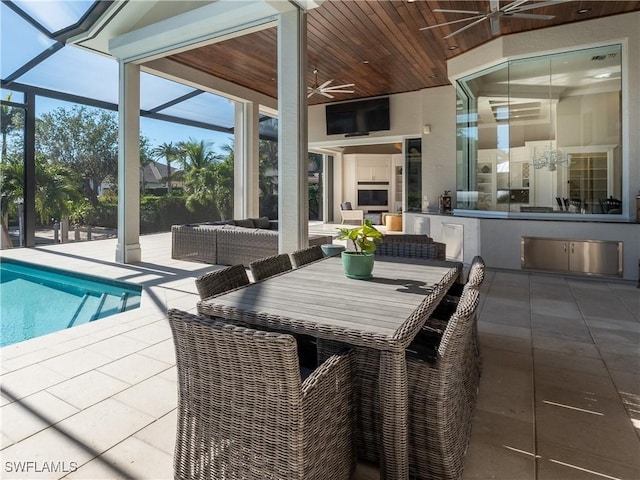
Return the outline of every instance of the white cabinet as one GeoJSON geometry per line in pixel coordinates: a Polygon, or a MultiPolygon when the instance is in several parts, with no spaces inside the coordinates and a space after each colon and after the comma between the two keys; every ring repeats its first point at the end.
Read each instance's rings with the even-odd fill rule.
{"type": "Polygon", "coordinates": [[[389,162],[387,161],[383,164],[375,165],[367,164],[358,164],[357,169],[357,178],[358,182],[389,182],[390,178],[390,169],[389,162]]]}

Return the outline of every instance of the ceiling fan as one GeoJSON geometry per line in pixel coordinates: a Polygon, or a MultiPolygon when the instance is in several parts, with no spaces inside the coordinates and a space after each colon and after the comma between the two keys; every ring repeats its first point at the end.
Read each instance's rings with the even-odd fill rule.
{"type": "Polygon", "coordinates": [[[471,21],[472,22],[442,38],[447,39],[482,22],[489,18],[491,29],[491,34],[495,36],[500,34],[500,21],[501,17],[543,20],[550,20],[554,18],[554,15],[547,15],[527,13],[520,13],[525,11],[566,2],[570,0],[552,0],[540,2],[536,2],[525,5],[529,0],[516,0],[500,9],[500,0],[490,0],[490,8],[488,12],[475,11],[469,10],[445,9],[433,9],[432,12],[455,13],[468,14],[472,16],[464,18],[421,28],[420,30],[426,30],[456,23],[471,21]]]}
{"type": "Polygon", "coordinates": [[[333,93],[354,93],[354,90],[345,90],[346,88],[353,87],[355,84],[352,83],[348,84],[329,86],[333,81],[332,79],[326,81],[322,84],[318,86],[318,71],[315,67],[313,71],[315,79],[314,86],[308,87],[308,93],[307,98],[308,98],[315,94],[319,94],[324,96],[328,98],[334,98],[333,93]]]}

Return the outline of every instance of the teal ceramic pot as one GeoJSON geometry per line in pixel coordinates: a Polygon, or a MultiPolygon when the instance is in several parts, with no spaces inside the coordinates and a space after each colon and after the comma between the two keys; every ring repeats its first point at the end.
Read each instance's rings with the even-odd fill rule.
{"type": "Polygon", "coordinates": [[[371,278],[374,265],[374,253],[360,253],[343,251],[341,255],[343,265],[345,274],[348,278],[359,279],[367,279],[371,278]]]}

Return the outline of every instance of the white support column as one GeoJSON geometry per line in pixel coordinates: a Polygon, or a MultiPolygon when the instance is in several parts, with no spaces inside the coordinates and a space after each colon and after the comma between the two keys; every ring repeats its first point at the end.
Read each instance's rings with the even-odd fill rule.
{"type": "Polygon", "coordinates": [[[237,102],[235,109],[234,169],[234,218],[258,217],[259,213],[259,145],[258,141],[259,129],[259,106],[252,102],[237,102]]]}
{"type": "Polygon", "coordinates": [[[139,143],[140,127],[140,70],[139,65],[119,60],[119,130],[118,153],[118,239],[116,251],[116,261],[122,263],[135,263],[141,261],[141,250],[139,242],[140,202],[140,147],[139,143]]]}
{"type": "Polygon", "coordinates": [[[279,123],[278,156],[278,201],[279,223],[279,252],[290,252],[308,245],[308,174],[307,170],[308,144],[306,81],[306,53],[307,39],[306,14],[302,9],[297,8],[279,15],[278,30],[278,101],[279,123]]]}

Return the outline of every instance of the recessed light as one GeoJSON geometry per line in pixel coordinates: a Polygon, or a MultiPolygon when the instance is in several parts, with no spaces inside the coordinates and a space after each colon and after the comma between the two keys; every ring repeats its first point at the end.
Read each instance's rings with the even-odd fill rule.
{"type": "Polygon", "coordinates": [[[449,50],[454,50],[458,48],[458,46],[456,45],[451,45],[453,46],[449,46],[448,49],[449,50]]]}
{"type": "Polygon", "coordinates": [[[364,60],[360,63],[367,65],[365,64],[369,64],[369,61],[367,60],[364,60]]]}
{"type": "Polygon", "coordinates": [[[595,79],[602,79],[609,78],[613,75],[610,72],[608,73],[603,73],[597,74],[592,77],[595,79]]]}
{"type": "Polygon", "coordinates": [[[591,8],[582,8],[577,11],[578,14],[583,14],[587,13],[591,11],[591,8]]]}

